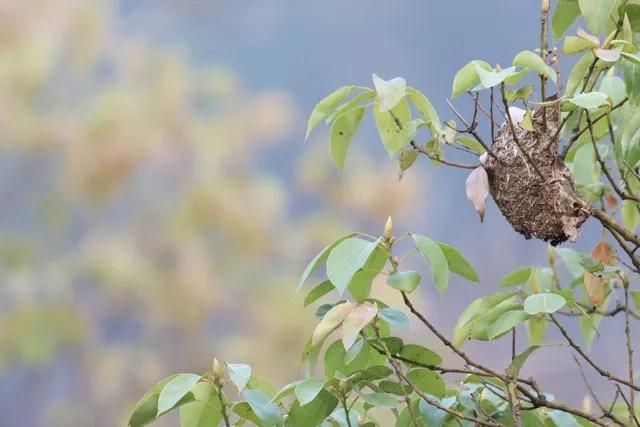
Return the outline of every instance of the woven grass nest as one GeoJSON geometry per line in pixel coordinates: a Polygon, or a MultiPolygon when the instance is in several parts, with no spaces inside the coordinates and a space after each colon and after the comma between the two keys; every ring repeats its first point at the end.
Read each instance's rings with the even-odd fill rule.
{"type": "Polygon", "coordinates": [[[540,174],[532,166],[513,139],[511,128],[508,122],[502,124],[491,147],[495,157],[488,155],[483,158],[483,166],[487,172],[491,194],[502,213],[515,230],[529,239],[533,237],[549,242],[554,246],[567,240],[574,241],[577,237],[580,227],[591,214],[588,204],[581,199],[577,192],[569,172],[557,155],[559,138],[550,143],[558,128],[557,112],[552,106],[535,111],[532,118],[533,131],[524,130],[514,123],[516,136],[523,150],[528,154],[539,170],[540,174]],[[543,124],[543,111],[546,111],[546,130],[543,124]]]}

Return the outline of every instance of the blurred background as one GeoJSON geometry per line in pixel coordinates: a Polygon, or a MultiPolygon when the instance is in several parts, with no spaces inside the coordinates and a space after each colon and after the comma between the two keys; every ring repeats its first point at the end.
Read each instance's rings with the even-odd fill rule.
{"type": "MultiPolygon", "coordinates": [[[[386,79],[401,75],[431,98],[445,120],[452,116],[444,109],[454,72],[472,58],[507,65],[518,50],[536,48],[539,20],[536,1],[351,0],[347,1],[239,0],[0,0],[0,426],[125,426],[129,410],[146,389],[173,372],[206,372],[213,357],[253,364],[254,373],[281,385],[301,375],[300,352],[314,325],[314,309],[303,309],[301,298],[292,299],[298,277],[310,258],[335,238],[351,229],[380,235],[387,216],[393,216],[397,232],[416,231],[459,247],[479,271],[482,283],[474,286],[454,276],[449,295],[440,298],[427,280],[416,300],[444,331],[449,331],[461,310],[476,296],[498,290],[500,277],[518,266],[546,262],[545,245],[516,235],[492,204],[482,225],[464,196],[465,171],[437,168],[422,158],[399,182],[395,164],[386,157],[370,116],[355,140],[343,175],[330,163],[324,128],[303,144],[306,118],[316,102],[335,88],[347,84],[369,85],[373,71],[386,79]]],[[[534,356],[541,383],[563,399],[579,403],[583,397],[575,366],[562,347],[553,347],[534,356]]],[[[595,357],[616,366],[625,356],[614,349],[623,329],[608,320],[594,345],[595,357]]],[[[479,359],[501,367],[510,357],[507,342],[488,353],[486,343],[469,346],[479,359]]],[[[575,247],[589,252],[599,237],[590,222],[575,247]]],[[[437,346],[427,332],[416,328],[412,337],[437,346]]],[[[430,277],[420,260],[413,256],[408,263],[430,277]]],[[[459,108],[468,113],[468,101],[461,99],[459,108]]]]}

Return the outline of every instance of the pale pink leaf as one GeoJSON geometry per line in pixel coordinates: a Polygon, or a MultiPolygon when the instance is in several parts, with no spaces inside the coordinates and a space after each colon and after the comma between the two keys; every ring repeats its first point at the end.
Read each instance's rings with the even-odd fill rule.
{"type": "Polygon", "coordinates": [[[489,185],[487,173],[484,168],[481,166],[471,172],[466,181],[466,195],[480,216],[481,222],[483,221],[487,202],[486,202],[489,192],[489,185]]]}
{"type": "Polygon", "coordinates": [[[344,320],[342,326],[342,339],[344,347],[348,350],[355,342],[361,330],[374,319],[378,311],[377,305],[369,303],[365,303],[358,306],[349,313],[344,320]]]}
{"type": "Polygon", "coordinates": [[[312,336],[312,346],[314,347],[322,343],[328,335],[339,327],[347,316],[356,306],[356,304],[350,302],[346,302],[335,306],[328,311],[319,323],[315,329],[312,336]]]}

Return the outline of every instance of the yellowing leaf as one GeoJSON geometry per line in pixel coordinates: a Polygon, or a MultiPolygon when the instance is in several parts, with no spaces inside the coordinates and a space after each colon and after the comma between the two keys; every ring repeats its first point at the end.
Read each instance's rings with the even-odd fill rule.
{"type": "Polygon", "coordinates": [[[332,159],[338,168],[343,170],[349,146],[354,135],[358,129],[366,111],[364,107],[359,107],[345,113],[337,117],[331,127],[330,144],[330,150],[332,159]]]}
{"type": "Polygon", "coordinates": [[[339,327],[347,316],[356,306],[356,304],[349,302],[344,302],[346,303],[339,304],[330,309],[325,315],[316,327],[313,333],[311,344],[313,348],[321,344],[328,335],[339,327]]]}
{"type": "Polygon", "coordinates": [[[347,350],[354,344],[361,330],[375,318],[378,310],[377,305],[369,303],[365,303],[356,307],[348,313],[342,324],[342,341],[345,348],[347,350]]]}
{"type": "Polygon", "coordinates": [[[591,303],[594,307],[599,307],[603,303],[607,293],[607,285],[608,279],[604,278],[598,277],[589,272],[585,271],[584,276],[584,280],[585,290],[590,299],[591,303]]]}
{"type": "Polygon", "coordinates": [[[335,111],[339,104],[351,94],[356,88],[355,86],[345,86],[336,90],[323,99],[316,105],[309,118],[305,140],[308,139],[309,135],[317,125],[335,111]]]}
{"type": "Polygon", "coordinates": [[[477,70],[477,66],[488,71],[493,69],[490,65],[484,61],[478,60],[473,60],[468,63],[457,72],[454,78],[452,90],[452,97],[456,97],[465,92],[475,87],[480,80],[477,70]]]}
{"type": "Polygon", "coordinates": [[[489,185],[487,173],[484,168],[480,166],[471,172],[466,181],[466,195],[479,215],[482,223],[486,209],[486,201],[489,194],[489,185]]]}
{"type": "Polygon", "coordinates": [[[541,75],[545,76],[555,82],[557,81],[557,75],[555,71],[542,60],[539,55],[531,51],[522,51],[516,55],[513,61],[513,65],[516,66],[525,67],[530,69],[541,75]]]}

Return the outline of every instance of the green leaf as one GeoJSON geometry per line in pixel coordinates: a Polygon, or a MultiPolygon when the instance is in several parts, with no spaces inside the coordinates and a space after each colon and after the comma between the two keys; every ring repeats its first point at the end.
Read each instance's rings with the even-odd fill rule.
{"type": "Polygon", "coordinates": [[[437,289],[438,289],[442,295],[448,288],[448,280],[449,268],[446,256],[439,245],[437,243],[425,236],[414,234],[412,236],[415,242],[417,249],[430,266],[432,271],[434,281],[437,289]]]}
{"type": "Polygon", "coordinates": [[[412,385],[418,390],[431,395],[439,397],[443,397],[445,392],[445,386],[442,377],[436,372],[426,368],[417,368],[412,370],[406,375],[412,385]]]}
{"type": "Polygon", "coordinates": [[[623,200],[621,208],[621,215],[624,226],[631,231],[635,232],[640,222],[640,216],[638,210],[638,204],[631,200],[623,200]]]}
{"type": "Polygon", "coordinates": [[[373,73],[372,77],[376,92],[376,106],[380,112],[386,112],[391,110],[398,105],[399,102],[404,98],[406,91],[406,83],[405,79],[398,77],[386,81],[373,73]]]}
{"type": "Polygon", "coordinates": [[[514,377],[518,377],[521,369],[524,364],[529,356],[536,350],[541,347],[535,345],[529,347],[524,351],[516,356],[513,360],[509,367],[507,368],[507,372],[510,376],[514,377]]]}
{"type": "Polygon", "coordinates": [[[387,249],[381,245],[377,245],[372,254],[364,265],[362,269],[357,272],[349,284],[348,289],[352,297],[358,302],[362,303],[369,297],[373,280],[378,276],[386,264],[389,258],[389,255],[387,249]]]}
{"type": "Polygon", "coordinates": [[[369,259],[378,245],[378,241],[371,242],[357,237],[352,237],[342,241],[331,250],[327,259],[326,269],[328,277],[340,295],[346,290],[354,276],[365,264],[369,259]]]}
{"type": "Polygon", "coordinates": [[[442,358],[436,353],[422,346],[414,344],[405,344],[400,352],[400,356],[406,359],[423,364],[436,366],[442,364],[442,358]]]}
{"type": "Polygon", "coordinates": [[[557,76],[555,70],[546,64],[539,55],[531,51],[525,51],[522,51],[516,55],[513,61],[513,65],[516,66],[525,67],[534,71],[539,74],[544,76],[548,78],[554,82],[557,82],[557,76]]]}
{"type": "Polygon", "coordinates": [[[566,99],[566,101],[574,105],[588,110],[591,109],[599,108],[606,105],[610,105],[610,100],[608,95],[604,93],[595,91],[595,92],[584,93],[580,93],[570,98],[566,99]]]}
{"type": "Polygon", "coordinates": [[[626,90],[625,83],[620,77],[607,75],[603,77],[600,83],[599,91],[609,96],[614,104],[621,102],[627,95],[626,90]]]}
{"type": "Polygon", "coordinates": [[[290,409],[287,421],[287,427],[304,427],[321,425],[324,420],[327,419],[338,405],[338,399],[330,393],[322,389],[317,397],[311,402],[301,407],[299,402],[295,401],[290,409]]]}
{"type": "Polygon", "coordinates": [[[379,311],[379,316],[393,327],[395,327],[406,330],[410,329],[410,320],[406,313],[398,309],[390,307],[385,307],[379,311]]]}
{"type": "Polygon", "coordinates": [[[316,271],[320,264],[324,262],[330,254],[331,250],[343,241],[350,238],[355,236],[358,233],[350,233],[344,236],[343,236],[332,243],[326,247],[318,254],[312,259],[305,269],[301,277],[296,293],[297,294],[304,284],[312,274],[316,271]]]}
{"type": "Polygon", "coordinates": [[[249,421],[257,426],[262,427],[263,425],[260,420],[254,412],[248,402],[239,402],[234,404],[231,410],[241,418],[241,419],[249,421]]]}
{"type": "Polygon", "coordinates": [[[400,397],[391,394],[380,392],[376,392],[369,394],[360,394],[360,395],[364,401],[372,405],[377,407],[388,408],[393,408],[397,407],[400,402],[400,397]]]}
{"type": "Polygon", "coordinates": [[[419,285],[421,281],[421,276],[417,272],[413,271],[405,271],[392,274],[388,277],[386,281],[388,285],[395,289],[403,291],[407,293],[413,292],[419,285]]]}
{"type": "Polygon", "coordinates": [[[632,149],[637,148],[638,142],[638,135],[640,131],[640,110],[638,110],[624,120],[623,128],[622,133],[620,140],[621,147],[624,154],[634,151],[636,151],[632,149]]]}
{"type": "Polygon", "coordinates": [[[320,298],[332,291],[334,288],[333,284],[329,280],[325,280],[316,286],[311,290],[309,292],[306,296],[304,300],[304,308],[316,301],[320,298]]]}
{"type": "Polygon", "coordinates": [[[358,130],[365,113],[365,107],[359,107],[345,113],[336,118],[332,125],[330,135],[330,148],[332,160],[339,169],[343,171],[349,146],[352,138],[358,130]]]}
{"type": "Polygon", "coordinates": [[[324,120],[328,124],[334,121],[338,117],[346,113],[356,109],[369,106],[368,101],[372,101],[376,97],[376,92],[372,90],[368,90],[356,96],[348,102],[340,106],[336,111],[324,120]]]}
{"type": "Polygon", "coordinates": [[[484,147],[475,138],[468,135],[460,135],[456,138],[462,145],[478,154],[482,154],[486,151],[484,147]]]}
{"type": "MultiPolygon", "coordinates": [[[[419,408],[421,416],[429,427],[440,427],[444,425],[445,419],[448,413],[438,408],[421,399],[419,402],[419,408]]],[[[449,405],[442,405],[448,408],[453,405],[453,403],[449,405]]],[[[439,401],[439,399],[435,398],[432,400],[439,401]]],[[[438,403],[443,404],[443,401],[438,403]]]]}
{"type": "Polygon", "coordinates": [[[222,417],[219,397],[217,392],[213,386],[208,383],[202,382],[196,384],[191,390],[194,396],[194,401],[180,407],[180,423],[181,427],[205,427],[216,426],[222,421],[222,417]]]}
{"type": "Polygon", "coordinates": [[[579,5],[581,12],[584,17],[588,27],[592,33],[598,35],[603,29],[607,20],[611,14],[613,8],[616,3],[616,0],[579,0],[579,5]]]}
{"type": "Polygon", "coordinates": [[[591,40],[580,37],[572,36],[566,36],[563,46],[563,53],[567,55],[571,55],[577,53],[587,50],[590,50],[598,47],[598,43],[595,43],[591,40]]]}
{"type": "MultiPolygon", "coordinates": [[[[604,316],[597,313],[593,313],[589,316],[583,315],[579,317],[579,325],[588,351],[590,351],[593,340],[597,334],[597,331],[604,316]]],[[[599,311],[606,312],[610,303],[613,298],[613,293],[609,293],[602,304],[599,307],[599,311]]]]}
{"type": "Polygon", "coordinates": [[[517,309],[521,306],[515,302],[515,293],[511,292],[502,292],[474,300],[461,314],[454,328],[454,346],[460,346],[467,338],[472,338],[485,341],[489,339],[487,329],[499,316],[508,311],[517,309]]]}
{"type": "Polygon", "coordinates": [[[403,384],[396,382],[385,380],[380,381],[378,385],[382,391],[396,395],[403,396],[411,393],[411,389],[403,384]]]}
{"type": "Polygon", "coordinates": [[[400,171],[399,175],[399,179],[402,179],[404,172],[410,168],[414,164],[418,157],[419,153],[418,151],[411,148],[412,149],[405,149],[401,151],[398,157],[398,163],[400,171]]]}
{"type": "Polygon", "coordinates": [[[401,100],[394,108],[388,111],[382,111],[376,103],[373,109],[373,113],[380,137],[387,152],[391,157],[408,143],[407,136],[402,130],[403,126],[411,120],[411,113],[405,100],[401,100]]]}
{"type": "Polygon", "coordinates": [[[534,315],[542,313],[554,313],[563,307],[566,303],[565,298],[559,295],[545,292],[532,295],[526,298],[524,302],[524,310],[527,314],[534,315]]]}
{"type": "Polygon", "coordinates": [[[231,363],[227,363],[228,372],[230,379],[240,392],[245,388],[248,382],[251,377],[251,368],[248,364],[231,363]]]}
{"type": "Polygon", "coordinates": [[[633,300],[635,304],[636,308],[636,309],[640,309],[640,291],[635,290],[631,290],[630,293],[633,300]]]}
{"type": "Polygon", "coordinates": [[[310,134],[317,125],[335,111],[339,104],[351,94],[358,87],[354,86],[345,86],[336,90],[320,101],[313,110],[309,118],[305,140],[307,140],[310,134]]]}
{"type": "Polygon", "coordinates": [[[326,383],[325,379],[317,378],[309,378],[304,380],[295,387],[294,391],[297,399],[301,406],[303,406],[309,403],[315,399],[318,394],[322,391],[326,383]]]}
{"type": "Polygon", "coordinates": [[[371,351],[369,347],[364,347],[362,351],[352,360],[347,363],[346,358],[346,351],[341,340],[336,340],[327,349],[324,355],[324,370],[325,378],[332,378],[338,374],[349,375],[365,368],[369,360],[371,351]]]}
{"type": "Polygon", "coordinates": [[[479,276],[468,261],[458,250],[451,246],[445,244],[441,242],[436,242],[444,254],[447,261],[449,271],[462,277],[463,277],[472,282],[479,282],[479,276]]]}
{"type": "Polygon", "coordinates": [[[436,110],[426,96],[421,92],[409,86],[406,91],[408,99],[412,103],[422,119],[433,130],[431,131],[438,134],[442,133],[440,118],[436,110]]]}
{"type": "Polygon", "coordinates": [[[477,64],[476,65],[476,70],[479,76],[480,82],[485,89],[491,88],[496,86],[504,82],[507,78],[516,74],[516,67],[510,67],[503,70],[497,71],[487,71],[477,64]]]}
{"type": "Polygon", "coordinates": [[[623,61],[622,66],[626,88],[629,98],[633,104],[637,104],[640,97],[640,64],[635,63],[630,61],[623,61]]]}
{"type": "Polygon", "coordinates": [[[566,266],[569,272],[574,278],[579,277],[584,273],[584,269],[581,264],[582,259],[581,254],[569,248],[555,248],[556,253],[558,253],[562,259],[566,266]]]}
{"type": "Polygon", "coordinates": [[[505,91],[508,102],[513,102],[519,100],[528,101],[532,94],[534,90],[534,86],[532,84],[528,84],[514,91],[508,89],[505,91]]]}
{"type": "Polygon", "coordinates": [[[507,287],[521,284],[526,283],[529,279],[533,271],[533,267],[523,267],[513,271],[508,274],[502,279],[500,283],[502,287],[507,287]]]}
{"type": "Polygon", "coordinates": [[[286,385],[281,388],[272,399],[272,402],[278,402],[295,392],[294,391],[296,386],[304,381],[305,380],[297,380],[286,385]]]}
{"type": "Polygon", "coordinates": [[[565,93],[566,96],[573,96],[577,90],[581,87],[588,72],[590,66],[593,61],[593,57],[590,53],[586,54],[575,64],[570,73],[567,80],[567,87],[565,93]]]}
{"type": "Polygon", "coordinates": [[[468,63],[457,72],[454,78],[452,90],[452,97],[456,97],[463,93],[472,89],[481,81],[477,71],[478,66],[483,69],[488,71],[493,69],[490,65],[484,61],[478,60],[473,60],[468,63]]]}
{"type": "Polygon", "coordinates": [[[520,324],[524,323],[529,317],[526,313],[521,310],[511,310],[513,311],[508,311],[501,315],[488,327],[487,334],[489,339],[492,340],[501,336],[520,324]]]}
{"type": "Polygon", "coordinates": [[[246,388],[251,389],[256,389],[261,391],[268,395],[272,398],[277,394],[278,390],[266,380],[262,378],[252,375],[249,380],[247,384],[246,388]]]}
{"type": "Polygon", "coordinates": [[[135,406],[130,417],[128,426],[133,427],[138,427],[146,425],[152,422],[156,419],[158,412],[158,398],[162,389],[163,389],[165,385],[177,377],[177,375],[172,375],[154,386],[141,398],[135,406]]]}
{"type": "Polygon", "coordinates": [[[275,403],[271,402],[269,396],[258,390],[245,390],[242,394],[256,416],[267,426],[273,426],[281,422],[281,416],[279,408],[275,403]]]}
{"type": "Polygon", "coordinates": [[[200,379],[200,375],[186,373],[177,375],[164,385],[158,397],[157,410],[157,417],[175,407],[175,405],[189,393],[191,389],[200,379]]]}
{"type": "Polygon", "coordinates": [[[580,14],[580,8],[577,0],[559,0],[555,8],[552,18],[552,28],[555,40],[559,40],[571,24],[577,19],[580,14]]]}
{"type": "Polygon", "coordinates": [[[548,324],[546,317],[541,316],[537,316],[529,319],[527,323],[527,328],[530,345],[540,345],[543,341],[548,324]]]}

